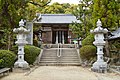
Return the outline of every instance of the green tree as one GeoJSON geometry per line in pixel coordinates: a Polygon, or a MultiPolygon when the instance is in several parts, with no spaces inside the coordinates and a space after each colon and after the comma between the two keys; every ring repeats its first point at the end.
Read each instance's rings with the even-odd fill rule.
{"type": "Polygon", "coordinates": [[[106,27],[111,30],[114,29],[116,29],[119,25],[120,27],[119,23],[120,25],[120,1],[118,0],[93,0],[93,4],[94,2],[93,7],[92,17],[93,21],[93,26],[96,26],[96,21],[99,19],[97,18],[101,19],[103,26],[104,27],[106,27]]]}
{"type": "Polygon", "coordinates": [[[114,28],[114,30],[120,26],[120,0],[81,0],[79,6],[74,12],[74,14],[77,18],[77,19],[81,21],[81,23],[80,24],[76,23],[72,23],[74,24],[70,26],[73,30],[73,32],[77,34],[77,35],[82,37],[84,38],[88,35],[90,34],[90,29],[94,29],[96,27],[96,23],[98,19],[101,19],[103,26],[104,27],[108,28],[109,30],[113,30],[114,28]]]}
{"type": "MultiPolygon", "coordinates": [[[[93,4],[94,2],[93,7],[92,16],[93,26],[96,27],[96,21],[99,19],[101,19],[102,23],[103,26],[101,27],[106,27],[107,28],[111,31],[112,30],[116,30],[120,25],[119,26],[120,22],[120,0],[93,0],[93,4]]],[[[105,49],[106,51],[106,55],[110,57],[109,48],[108,41],[106,41],[105,49]]]]}
{"type": "MultiPolygon", "coordinates": [[[[65,15],[66,14],[73,14],[73,12],[76,8],[77,10],[78,5],[73,4],[69,4],[71,5],[66,8],[67,7],[63,7],[65,15]]],[[[63,6],[65,5],[69,5],[67,4],[63,4],[63,6]]]]}
{"type": "Polygon", "coordinates": [[[49,5],[46,7],[45,8],[42,12],[43,13],[53,13],[51,14],[60,13],[64,13],[64,10],[63,10],[61,5],[60,4],[56,2],[56,3],[51,4],[53,5],[49,5]]]}
{"type": "Polygon", "coordinates": [[[55,3],[54,3],[50,5],[45,6],[43,10],[42,9],[41,13],[46,14],[61,14],[59,13],[64,14],[72,14],[73,10],[77,8],[77,5],[66,3],[60,4],[57,2],[55,3]]]}
{"type": "Polygon", "coordinates": [[[0,24],[0,29],[3,30],[4,30],[4,36],[5,34],[4,38],[4,42],[6,42],[6,46],[9,50],[11,43],[12,45],[11,41],[13,38],[12,37],[13,33],[12,35],[12,28],[13,30],[14,26],[15,28],[18,23],[20,17],[18,13],[18,11],[20,8],[24,8],[26,5],[24,4],[28,1],[18,0],[14,0],[16,1],[10,0],[0,0],[0,17],[1,15],[0,20],[1,23],[0,24]]]}
{"type": "Polygon", "coordinates": [[[72,13],[78,18],[76,19],[80,20],[80,23],[78,23],[76,22],[71,25],[70,24],[70,28],[74,31],[73,32],[78,35],[78,37],[80,37],[84,38],[88,35],[90,30],[92,27],[92,22],[91,17],[92,7],[91,0],[83,0],[79,2],[81,3],[77,6],[79,7],[72,13]]]}
{"type": "Polygon", "coordinates": [[[34,20],[32,19],[34,18],[36,13],[41,13],[42,9],[43,11],[45,7],[46,6],[52,1],[50,0],[31,0],[26,4],[28,5],[25,9],[26,14],[24,15],[26,15],[26,19],[30,21],[30,20],[34,20]]]}
{"type": "MultiPolygon", "coordinates": [[[[13,35],[13,28],[18,27],[18,23],[21,18],[22,18],[27,20],[30,16],[31,18],[31,13],[29,9],[27,9],[29,3],[32,4],[33,4],[38,7],[42,7],[48,4],[51,0],[0,0],[0,29],[3,30],[4,34],[3,34],[4,36],[3,37],[0,41],[0,43],[5,43],[6,49],[10,49],[10,48],[13,43],[13,38],[14,40],[13,35]],[[27,15],[28,14],[30,15],[27,15]]],[[[33,15],[35,15],[34,13],[33,15]]]]}

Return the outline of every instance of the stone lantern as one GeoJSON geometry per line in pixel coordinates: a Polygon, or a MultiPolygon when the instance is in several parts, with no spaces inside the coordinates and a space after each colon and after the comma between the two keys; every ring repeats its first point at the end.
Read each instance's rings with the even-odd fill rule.
{"type": "Polygon", "coordinates": [[[98,19],[97,24],[97,28],[93,29],[95,30],[90,30],[92,31],[90,32],[95,34],[95,41],[93,43],[97,48],[97,61],[93,64],[92,69],[93,71],[97,71],[98,72],[102,70],[103,71],[105,71],[107,68],[107,64],[108,63],[104,62],[103,56],[104,52],[103,54],[103,48],[106,42],[104,40],[104,34],[108,33],[108,30],[106,29],[104,29],[100,26],[102,26],[102,24],[100,20],[101,19],[98,19]]]}
{"type": "Polygon", "coordinates": [[[17,41],[15,42],[18,46],[18,60],[15,62],[14,67],[17,68],[29,68],[29,64],[24,60],[24,53],[25,55],[24,50],[24,45],[28,44],[28,42],[26,40],[26,35],[31,31],[26,29],[22,26],[24,26],[24,22],[22,18],[21,21],[19,23],[20,28],[16,28],[12,31],[17,34],[17,41]]]}

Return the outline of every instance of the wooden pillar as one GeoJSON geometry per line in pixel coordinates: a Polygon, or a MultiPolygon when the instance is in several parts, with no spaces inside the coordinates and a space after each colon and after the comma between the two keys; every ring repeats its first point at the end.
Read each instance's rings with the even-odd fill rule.
{"type": "Polygon", "coordinates": [[[58,31],[56,31],[56,44],[58,44],[58,31]]]}
{"type": "Polygon", "coordinates": [[[64,45],[64,31],[62,31],[62,42],[64,45]]]}

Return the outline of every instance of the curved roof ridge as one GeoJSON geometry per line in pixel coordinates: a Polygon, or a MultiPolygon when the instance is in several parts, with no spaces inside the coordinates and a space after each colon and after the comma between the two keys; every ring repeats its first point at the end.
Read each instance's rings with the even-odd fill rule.
{"type": "Polygon", "coordinates": [[[41,18],[34,23],[36,23],[47,24],[45,23],[50,24],[56,24],[57,23],[62,24],[66,23],[64,24],[70,24],[74,22],[80,23],[81,22],[77,20],[76,16],[75,16],[71,14],[41,14],[37,13],[39,14],[38,17],[38,19],[40,15],[41,18]]]}
{"type": "Polygon", "coordinates": [[[49,16],[73,16],[75,15],[69,14],[42,14],[40,15],[49,16]]]}

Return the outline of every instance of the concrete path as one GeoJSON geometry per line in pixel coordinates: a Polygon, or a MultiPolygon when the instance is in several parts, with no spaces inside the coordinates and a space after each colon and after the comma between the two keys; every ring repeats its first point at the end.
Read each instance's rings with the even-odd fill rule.
{"type": "Polygon", "coordinates": [[[16,73],[14,72],[9,74],[9,75],[2,78],[0,80],[120,80],[120,75],[113,73],[108,73],[104,74],[100,73],[96,73],[91,71],[87,68],[78,67],[74,66],[66,66],[68,67],[64,66],[62,67],[48,66],[41,66],[39,67],[34,70],[34,67],[31,73],[28,72],[24,73],[16,73]]]}

